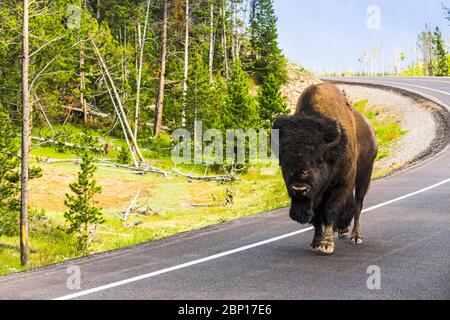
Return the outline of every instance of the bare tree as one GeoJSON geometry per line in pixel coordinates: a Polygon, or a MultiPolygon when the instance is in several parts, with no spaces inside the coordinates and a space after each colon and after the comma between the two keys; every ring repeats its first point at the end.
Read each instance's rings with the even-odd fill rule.
{"type": "Polygon", "coordinates": [[[433,35],[429,29],[427,24],[426,26],[426,30],[420,33],[418,37],[417,48],[421,54],[424,67],[424,75],[432,76],[434,74],[433,65],[434,48],[433,43],[433,35]]]}
{"type": "Polygon", "coordinates": [[[84,115],[84,123],[86,124],[88,121],[88,115],[87,104],[84,96],[85,90],[85,69],[84,71],[85,60],[84,45],[83,41],[80,41],[79,58],[80,78],[80,101],[81,105],[84,115]]]}
{"type": "Polygon", "coordinates": [[[118,110],[116,110],[128,135],[133,148],[134,149],[129,151],[131,152],[135,151],[138,158],[141,164],[145,164],[145,159],[142,154],[133,133],[128,121],[122,102],[122,100],[120,96],[116,86],[108,70],[108,68],[98,48],[95,43],[95,42],[91,35],[91,41],[93,45],[94,49],[99,61],[102,72],[106,77],[105,77],[109,84],[113,92],[114,96],[116,100],[118,110]]]}
{"type": "MultiPolygon", "coordinates": [[[[83,39],[80,39],[79,50],[79,58],[80,80],[80,102],[84,115],[84,123],[86,124],[88,121],[88,116],[87,103],[84,96],[85,90],[85,82],[86,84],[85,75],[85,58],[84,43],[83,39]]],[[[86,3],[82,2],[80,17],[80,38],[81,38],[82,32],[82,28],[81,24],[83,23],[84,4],[86,3]]]]}
{"type": "Polygon", "coordinates": [[[23,0],[23,12],[22,16],[23,20],[22,27],[22,109],[22,134],[21,157],[21,201],[20,224],[20,248],[21,262],[22,266],[27,266],[29,262],[28,224],[28,192],[29,170],[29,160],[30,126],[30,108],[29,75],[29,4],[28,0],[23,0]]]}
{"type": "Polygon", "coordinates": [[[137,82],[136,103],[135,107],[134,128],[134,137],[137,141],[138,135],[139,116],[140,102],[140,94],[142,74],[143,62],[144,50],[145,46],[147,29],[148,25],[148,19],[150,7],[150,0],[148,0],[147,5],[144,26],[143,34],[141,37],[139,31],[139,41],[140,51],[138,69],[137,82]]]}
{"type": "Polygon", "coordinates": [[[168,0],[163,0],[163,15],[162,38],[162,43],[160,61],[160,69],[158,91],[156,106],[154,124],[154,135],[157,136],[160,134],[162,125],[163,107],[164,98],[165,82],[166,65],[167,47],[167,40],[168,18],[168,0]]]}
{"type": "Polygon", "coordinates": [[[183,99],[182,120],[182,127],[186,127],[186,98],[188,86],[187,87],[187,82],[189,66],[189,0],[185,0],[185,32],[184,55],[184,65],[183,84],[183,88],[182,95],[183,99]]]}
{"type": "Polygon", "coordinates": [[[238,12],[237,1],[233,0],[231,4],[230,3],[231,9],[231,37],[231,51],[232,61],[235,62],[236,58],[236,51],[237,43],[236,45],[237,39],[237,30],[238,12]]]}
{"type": "Polygon", "coordinates": [[[223,27],[222,42],[224,53],[225,74],[225,77],[228,82],[229,76],[229,70],[228,57],[227,36],[227,31],[226,10],[226,0],[223,0],[222,2],[221,15],[222,13],[223,27]]]}
{"type": "Polygon", "coordinates": [[[243,19],[241,25],[241,29],[240,34],[238,39],[237,54],[239,56],[240,56],[240,52],[242,45],[242,40],[247,31],[247,24],[246,24],[249,7],[250,0],[246,0],[245,4],[244,2],[244,6],[243,19]]]}
{"type": "Polygon", "coordinates": [[[210,0],[210,37],[209,58],[209,69],[210,83],[214,82],[213,81],[213,75],[214,55],[214,47],[215,43],[214,30],[214,4],[213,0],[210,0]]]}
{"type": "Polygon", "coordinates": [[[100,8],[101,4],[101,0],[96,0],[96,19],[99,20],[100,18],[101,10],[100,8]]]}

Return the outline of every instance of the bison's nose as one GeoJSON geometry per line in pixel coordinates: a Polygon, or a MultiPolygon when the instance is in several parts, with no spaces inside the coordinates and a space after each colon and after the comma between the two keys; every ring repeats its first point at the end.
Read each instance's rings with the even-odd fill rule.
{"type": "Polygon", "coordinates": [[[296,184],[291,186],[291,192],[294,197],[306,197],[310,195],[311,188],[309,185],[305,184],[296,184]]]}

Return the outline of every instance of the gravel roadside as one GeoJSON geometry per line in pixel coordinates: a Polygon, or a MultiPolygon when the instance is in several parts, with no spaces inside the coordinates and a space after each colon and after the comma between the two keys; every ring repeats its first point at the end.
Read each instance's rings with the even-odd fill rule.
{"type": "Polygon", "coordinates": [[[392,151],[390,155],[376,162],[375,166],[375,170],[392,171],[404,167],[413,162],[426,150],[430,148],[436,136],[436,126],[433,115],[422,107],[422,105],[411,98],[396,93],[381,89],[357,85],[337,84],[338,87],[346,92],[349,99],[354,101],[364,99],[368,99],[368,108],[372,108],[382,110],[382,115],[386,117],[394,117],[399,123],[401,128],[407,132],[389,147],[392,151]]]}

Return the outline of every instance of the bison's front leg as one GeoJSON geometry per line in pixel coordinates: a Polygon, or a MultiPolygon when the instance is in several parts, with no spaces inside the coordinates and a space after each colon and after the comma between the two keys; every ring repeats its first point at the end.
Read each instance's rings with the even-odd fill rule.
{"type": "Polygon", "coordinates": [[[325,229],[320,246],[319,246],[317,251],[326,254],[332,254],[335,249],[335,238],[334,238],[336,222],[339,216],[343,211],[346,205],[348,199],[351,194],[351,189],[344,187],[339,187],[332,191],[330,197],[327,202],[324,211],[324,219],[325,229]]]}
{"type": "Polygon", "coordinates": [[[311,244],[311,247],[313,251],[319,251],[319,248],[322,242],[323,234],[323,227],[322,222],[321,220],[316,218],[314,221],[314,225],[315,231],[313,240],[311,244]]]}
{"type": "Polygon", "coordinates": [[[335,249],[334,232],[334,225],[329,225],[325,226],[325,231],[323,235],[322,239],[319,245],[316,250],[318,252],[326,254],[331,254],[333,253],[335,249]]]}

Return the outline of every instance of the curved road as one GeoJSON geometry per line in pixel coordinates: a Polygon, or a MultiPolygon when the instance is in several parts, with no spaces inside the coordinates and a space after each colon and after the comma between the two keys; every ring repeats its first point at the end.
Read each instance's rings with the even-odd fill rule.
{"type": "MultiPolygon", "coordinates": [[[[126,249],[81,259],[28,272],[0,277],[0,299],[260,299],[450,299],[450,150],[449,146],[438,155],[408,170],[374,182],[368,195],[362,221],[364,245],[354,246],[343,240],[337,240],[337,250],[333,256],[319,256],[308,249],[313,235],[310,227],[300,226],[289,220],[287,208],[250,218],[126,249]],[[368,269],[380,271],[381,289],[368,290],[368,269]],[[67,285],[69,268],[81,274],[81,289],[69,289],[67,285]]],[[[379,78],[349,79],[345,81],[380,83],[415,91],[438,99],[450,107],[450,79],[402,78],[379,78]]],[[[71,277],[69,284],[77,284],[71,277]]]]}

